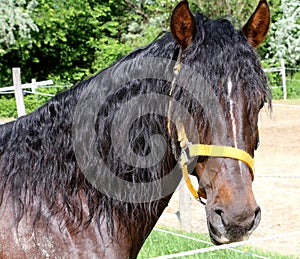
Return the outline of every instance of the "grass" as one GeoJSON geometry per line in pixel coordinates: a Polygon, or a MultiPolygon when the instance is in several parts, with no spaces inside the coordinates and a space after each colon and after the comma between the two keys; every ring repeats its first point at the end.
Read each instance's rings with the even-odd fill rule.
{"type": "MultiPolygon", "coordinates": [[[[205,244],[195,241],[175,236],[165,233],[153,230],[152,232],[146,241],[139,254],[138,259],[143,259],[155,257],[187,251],[203,248],[209,247],[212,245],[205,244]]],[[[186,259],[199,259],[203,258],[208,259],[212,258],[225,259],[243,259],[256,258],[250,255],[253,254],[263,256],[268,258],[281,259],[294,259],[297,257],[290,256],[286,256],[278,254],[279,253],[268,252],[256,249],[249,246],[240,246],[242,247],[233,248],[242,252],[237,252],[230,250],[226,249],[207,253],[198,254],[191,256],[183,257],[186,259]]],[[[192,233],[188,233],[180,232],[176,231],[176,233],[184,234],[184,235],[202,240],[209,241],[209,239],[207,235],[192,233]]]]}

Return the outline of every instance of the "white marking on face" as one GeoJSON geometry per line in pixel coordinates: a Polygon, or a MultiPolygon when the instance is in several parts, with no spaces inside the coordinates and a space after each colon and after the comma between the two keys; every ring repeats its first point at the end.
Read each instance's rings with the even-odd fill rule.
{"type": "MultiPolygon", "coordinates": [[[[232,97],[232,89],[233,87],[232,82],[230,77],[229,77],[227,86],[228,88],[228,95],[230,102],[230,114],[232,125],[233,136],[234,142],[234,147],[237,148],[238,148],[237,137],[237,126],[236,121],[234,115],[233,109],[234,105],[232,97]]],[[[240,173],[242,176],[242,163],[239,159],[239,163],[240,173]]]]}

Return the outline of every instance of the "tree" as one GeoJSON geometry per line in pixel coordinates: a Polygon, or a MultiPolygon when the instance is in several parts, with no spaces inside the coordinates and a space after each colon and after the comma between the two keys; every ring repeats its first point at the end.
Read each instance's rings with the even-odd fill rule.
{"type": "Polygon", "coordinates": [[[33,33],[29,43],[25,40],[17,39],[18,48],[12,49],[2,59],[0,65],[0,82],[7,85],[7,78],[11,78],[9,72],[12,66],[20,66],[22,70],[22,81],[29,81],[32,77],[42,80],[50,77],[57,82],[70,83],[75,83],[108,66],[138,46],[142,46],[155,39],[159,32],[165,30],[170,12],[175,4],[175,0],[172,0],[173,4],[165,0],[159,1],[113,0],[74,0],[70,1],[52,0],[38,0],[38,6],[32,11],[32,18],[39,29],[39,33],[33,33]]]}
{"type": "Polygon", "coordinates": [[[249,0],[238,0],[234,1],[228,0],[209,0],[211,1],[203,0],[198,0],[198,4],[200,8],[201,12],[202,12],[206,15],[211,18],[230,17],[232,17],[234,21],[240,25],[240,26],[245,24],[249,18],[249,16],[254,10],[257,5],[257,1],[249,0]]]}
{"type": "Polygon", "coordinates": [[[30,81],[32,77],[41,80],[46,79],[50,77],[56,81],[67,83],[74,83],[85,78],[95,72],[94,61],[98,59],[99,52],[108,46],[114,46],[114,53],[110,52],[103,59],[101,67],[109,65],[111,60],[115,60],[123,54],[125,42],[121,42],[121,32],[126,30],[127,25],[124,10],[125,6],[121,1],[75,0],[70,1],[52,0],[38,0],[38,6],[31,12],[34,23],[39,27],[39,32],[33,32],[30,40],[17,38],[17,48],[13,48],[2,57],[0,65],[0,82],[5,85],[9,83],[7,80],[11,79],[10,73],[11,67],[18,66],[22,68],[22,81],[30,81]]]}
{"type": "Polygon", "coordinates": [[[268,52],[266,56],[270,63],[275,63],[283,59],[285,60],[288,65],[296,66],[300,64],[300,2],[297,0],[282,0],[281,9],[282,7],[282,17],[280,18],[272,25],[270,33],[270,38],[268,46],[268,52]]]}
{"type": "Polygon", "coordinates": [[[16,44],[16,40],[18,37],[25,38],[30,38],[31,31],[37,31],[38,29],[31,17],[32,10],[35,8],[37,3],[36,0],[32,0],[26,3],[26,0],[1,0],[0,5],[0,55],[3,55],[12,45],[16,44]]]}
{"type": "MultiPolygon", "coordinates": [[[[40,32],[30,30],[30,37],[25,38],[15,34],[16,44],[3,54],[0,63],[0,85],[11,84],[11,67],[18,66],[22,68],[22,81],[30,81],[32,77],[41,80],[50,78],[58,82],[71,84],[83,79],[108,66],[135,48],[143,46],[154,40],[161,32],[169,31],[169,19],[172,11],[179,0],[70,0],[66,1],[58,0],[34,0],[38,5],[34,8],[24,4],[25,0],[19,0],[18,4],[30,9],[30,17],[40,32]]],[[[189,0],[192,12],[200,12],[212,18],[233,14],[235,21],[244,24],[257,3],[249,0],[239,0],[235,1],[225,0],[189,0]]],[[[14,0],[0,0],[8,2],[14,0]]]]}

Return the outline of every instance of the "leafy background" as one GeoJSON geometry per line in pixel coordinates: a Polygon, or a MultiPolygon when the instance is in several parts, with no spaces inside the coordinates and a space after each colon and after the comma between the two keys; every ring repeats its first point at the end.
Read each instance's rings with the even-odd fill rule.
{"type": "MultiPolygon", "coordinates": [[[[145,45],[154,40],[160,33],[168,30],[170,13],[178,1],[174,0],[81,0],[0,0],[0,87],[12,85],[11,67],[21,67],[22,75],[22,82],[30,82],[33,77],[38,81],[49,79],[54,80],[56,85],[71,85],[86,78],[109,65],[135,48],[145,45]]],[[[280,63],[280,59],[285,59],[287,67],[299,67],[300,59],[300,0],[268,0],[272,13],[272,24],[269,36],[264,44],[260,47],[259,51],[265,67],[273,67],[280,63]]],[[[236,27],[242,27],[255,8],[258,1],[246,0],[217,0],[203,1],[189,0],[193,12],[201,12],[212,18],[221,17],[228,17],[235,23],[236,27]]],[[[35,108],[48,98],[39,97],[40,102],[35,105],[29,104],[36,101],[37,97],[26,97],[26,106],[35,108]]],[[[10,104],[13,96],[5,95],[0,98],[1,111],[0,116],[8,116],[7,112],[3,115],[2,110],[6,110],[4,103],[7,99],[10,104]]],[[[298,75],[292,70],[288,76],[294,77],[298,75]]],[[[280,80],[279,75],[273,76],[272,80],[280,80]]]]}

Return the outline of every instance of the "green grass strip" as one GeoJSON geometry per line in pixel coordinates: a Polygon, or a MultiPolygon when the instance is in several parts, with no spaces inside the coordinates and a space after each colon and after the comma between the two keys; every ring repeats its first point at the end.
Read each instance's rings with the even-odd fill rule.
{"type": "MultiPolygon", "coordinates": [[[[139,254],[138,259],[143,259],[178,253],[188,251],[204,248],[210,247],[212,245],[208,244],[202,243],[198,241],[185,238],[153,230],[150,235],[146,241],[139,254]]],[[[287,256],[281,255],[277,253],[263,251],[249,246],[241,246],[230,250],[228,249],[216,251],[184,257],[190,259],[195,258],[193,259],[203,258],[208,259],[213,258],[223,259],[231,258],[229,259],[260,258],[285,259],[292,259],[297,258],[292,256],[287,256]],[[236,251],[233,250],[240,250],[236,251]],[[254,257],[259,256],[261,257],[254,257]]],[[[205,242],[210,242],[208,235],[193,233],[187,233],[179,231],[172,231],[172,232],[180,234],[196,239],[202,240],[205,242]]]]}

